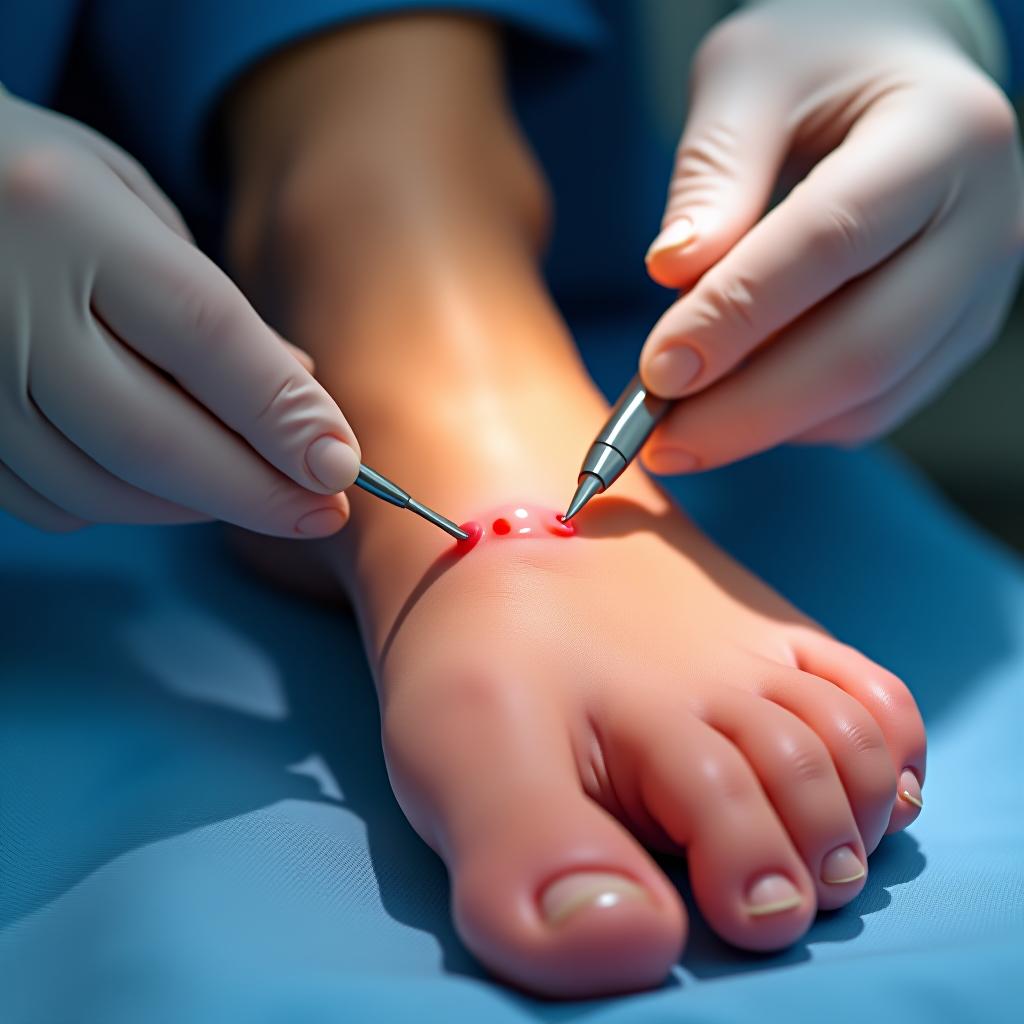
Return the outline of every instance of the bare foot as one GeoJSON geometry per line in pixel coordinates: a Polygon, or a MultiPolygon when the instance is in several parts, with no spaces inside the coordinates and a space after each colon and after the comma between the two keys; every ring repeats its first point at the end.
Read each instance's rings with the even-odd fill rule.
{"type": "MultiPolygon", "coordinates": [[[[253,86],[250,150],[258,156],[271,134],[261,90],[290,99],[281,109],[311,111],[330,124],[293,174],[283,242],[244,244],[275,227],[259,175],[249,177],[235,216],[236,260],[252,283],[265,257],[293,339],[308,348],[360,437],[364,460],[449,517],[482,523],[481,539],[464,552],[420,519],[352,490],[352,521],[336,540],[292,546],[342,581],[357,611],[381,703],[384,747],[394,792],[413,826],[449,866],[456,927],[469,948],[498,976],[537,994],[583,998],[659,984],[685,945],[687,918],[679,896],[644,847],[685,853],[698,908],[718,935],[743,949],[778,950],[804,934],[818,909],[840,907],[863,888],[868,856],[885,832],[904,828],[919,813],[925,766],[925,732],[914,700],[898,678],[825,633],[707,540],[635,466],[563,531],[554,518],[571,493],[582,454],[606,413],[535,271],[537,210],[529,163],[507,122],[490,31],[458,20],[405,36],[398,20],[343,39],[345,54],[329,52],[311,86],[318,102],[298,105],[307,68],[286,64],[253,86]],[[383,65],[390,73],[348,113],[358,126],[374,125],[373,146],[345,149],[344,116],[328,104],[334,73],[371,77],[383,65]],[[359,170],[358,202],[334,185],[350,165],[359,170]]],[[[284,117],[284,148],[295,126],[284,117]]]]}
{"type": "Polygon", "coordinates": [[[480,388],[446,400],[444,416],[431,415],[430,402],[398,403],[373,418],[371,460],[445,514],[479,523],[469,543],[456,544],[420,520],[354,491],[352,523],[338,539],[311,545],[282,542],[341,579],[358,611],[381,702],[385,753],[395,794],[416,831],[444,858],[452,876],[454,921],[467,946],[500,977],[542,995],[591,996],[658,984],[683,948],[687,922],[678,894],[643,848],[686,853],[695,900],[714,931],[736,946],[762,951],[784,947],[805,932],[818,910],[842,906],[863,888],[868,856],[885,832],[904,828],[919,812],[925,764],[925,732],[912,696],[895,676],[831,637],[720,551],[635,467],[567,527],[557,520],[580,455],[606,409],[582,378],[565,378],[544,399],[480,388]],[[483,406],[500,411],[479,431],[452,430],[483,406]]]}
{"type": "MultiPolygon", "coordinates": [[[[477,475],[466,438],[429,439],[454,458],[418,472],[403,429],[392,440],[373,435],[379,462],[448,514],[473,512],[484,532],[474,545],[455,545],[415,518],[356,495],[351,529],[326,551],[345,580],[359,613],[380,693],[386,759],[397,798],[416,830],[443,857],[451,872],[456,926],[470,949],[500,977],[544,995],[588,996],[658,984],[681,951],[687,930],[680,898],[642,847],[686,853],[695,900],[714,931],[736,946],[759,950],[780,949],[805,933],[818,908],[839,908],[863,888],[869,854],[885,832],[902,828],[918,814],[925,755],[924,727],[909,691],[897,678],[825,633],[713,546],[637,471],[622,479],[613,495],[596,499],[570,532],[559,524],[555,512],[582,446],[558,440],[505,455],[512,500],[499,501],[485,480],[475,504],[465,496],[477,475]]],[[[545,432],[548,439],[584,438],[600,415],[570,425],[561,413],[545,432]]]]}

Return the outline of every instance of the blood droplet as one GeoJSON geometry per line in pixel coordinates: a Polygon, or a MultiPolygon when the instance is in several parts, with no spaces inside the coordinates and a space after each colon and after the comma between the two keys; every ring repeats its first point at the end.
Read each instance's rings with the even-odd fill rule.
{"type": "MultiPolygon", "coordinates": [[[[491,521],[490,536],[496,539],[541,539],[546,536],[569,537],[576,533],[575,524],[564,522],[561,515],[549,509],[532,506],[517,505],[500,511],[491,521]]],[[[458,541],[454,552],[460,555],[470,552],[487,534],[480,522],[470,521],[462,524],[461,528],[470,535],[466,541],[458,541]]]]}

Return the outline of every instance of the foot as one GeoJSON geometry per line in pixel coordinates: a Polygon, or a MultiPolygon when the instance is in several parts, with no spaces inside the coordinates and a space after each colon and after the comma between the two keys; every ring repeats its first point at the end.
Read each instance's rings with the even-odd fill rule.
{"type": "Polygon", "coordinates": [[[338,575],[357,610],[379,693],[385,753],[394,792],[413,826],[449,866],[455,924],[466,944],[497,976],[538,995],[588,997],[657,985],[681,952],[687,933],[683,903],[647,849],[685,854],[697,907],[720,937],[747,950],[778,950],[804,934],[818,909],[840,907],[862,890],[869,855],[885,832],[903,828],[920,812],[925,763],[925,732],[912,696],[895,676],[831,637],[710,543],[635,466],[564,531],[555,517],[572,493],[580,460],[608,409],[589,381],[536,271],[539,222],[535,174],[500,97],[499,49],[490,29],[458,20],[404,34],[400,22],[344,37],[345,60],[330,52],[312,82],[297,63],[271,67],[252,100],[254,129],[239,166],[257,168],[271,132],[265,109],[291,112],[280,135],[287,150],[296,111],[314,111],[330,130],[308,129],[309,149],[293,176],[281,239],[246,248],[274,206],[261,190],[274,175],[244,174],[232,232],[245,278],[272,282],[291,337],[314,354],[320,378],[358,431],[365,461],[450,518],[481,523],[481,537],[461,550],[428,523],[353,489],[351,522],[338,538],[301,549],[338,575]],[[327,89],[324,77],[355,74],[357,105],[349,109],[350,88],[327,89]],[[260,102],[283,78],[280,104],[260,102]],[[315,102],[294,102],[304,84],[315,102]]]}
{"type": "Polygon", "coordinates": [[[572,487],[577,462],[605,409],[585,387],[573,397],[564,387],[544,401],[513,412],[514,395],[476,393],[446,415],[404,424],[399,413],[374,427],[372,461],[442,513],[482,525],[469,544],[455,544],[416,517],[354,493],[352,523],[342,538],[318,549],[343,577],[361,620],[381,699],[385,753],[396,797],[416,830],[444,859],[452,876],[454,921],[467,946],[499,977],[541,995],[585,997],[645,987],[660,982],[683,948],[687,926],[680,898],[644,848],[685,853],[696,904],[712,928],[726,941],[751,951],[781,949],[806,932],[817,911],[847,904],[865,885],[867,857],[885,833],[904,828],[920,811],[925,762],[925,733],[912,696],[898,678],[826,633],[720,551],[637,469],[630,469],[611,494],[594,499],[569,530],[555,516],[572,487]],[[468,436],[445,425],[470,421],[482,405],[504,410],[509,420],[468,436]]]}

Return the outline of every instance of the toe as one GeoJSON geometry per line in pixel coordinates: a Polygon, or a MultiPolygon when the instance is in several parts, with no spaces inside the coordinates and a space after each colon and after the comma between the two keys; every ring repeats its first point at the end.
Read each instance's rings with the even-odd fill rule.
{"type": "Polygon", "coordinates": [[[390,701],[384,712],[385,749],[395,792],[412,823],[445,860],[452,880],[454,917],[458,932],[471,951],[500,978],[541,996],[591,997],[646,988],[661,983],[681,952],[685,933],[685,915],[677,892],[646,852],[620,823],[583,793],[562,711],[543,692],[515,681],[506,686],[489,676],[447,682],[425,702],[422,688],[390,701]]]}
{"type": "Polygon", "coordinates": [[[797,669],[780,671],[774,666],[757,687],[758,694],[800,719],[818,736],[828,750],[843,787],[865,849],[869,854],[876,848],[888,825],[896,798],[896,781],[893,769],[893,760],[885,737],[878,723],[861,703],[830,682],[797,669]]]}
{"type": "Polygon", "coordinates": [[[921,792],[925,776],[926,744],[924,724],[912,694],[900,679],[854,649],[825,635],[810,631],[802,631],[794,646],[799,666],[806,671],[831,682],[861,703],[874,718],[884,736],[891,758],[898,790],[886,830],[888,834],[903,829],[914,820],[923,808],[921,792]]]}
{"type": "Polygon", "coordinates": [[[695,900],[711,927],[722,937],[737,946],[755,950],[779,949],[793,942],[808,929],[816,910],[816,886],[750,765],[738,748],[725,736],[684,709],[673,715],[662,708],[657,720],[621,725],[623,739],[640,765],[641,790],[646,807],[674,841],[685,847],[695,900]]]}
{"type": "Polygon", "coordinates": [[[757,695],[722,687],[708,703],[703,719],[730,740],[746,757],[816,884],[818,907],[831,910],[850,901],[863,887],[867,872],[867,855],[845,791],[827,746],[808,725],[784,708],[757,695]]]}

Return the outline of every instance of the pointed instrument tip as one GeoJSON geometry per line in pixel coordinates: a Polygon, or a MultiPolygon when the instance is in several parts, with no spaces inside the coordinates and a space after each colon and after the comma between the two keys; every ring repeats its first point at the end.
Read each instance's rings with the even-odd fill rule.
{"type": "Polygon", "coordinates": [[[457,540],[464,541],[469,540],[470,534],[462,529],[453,522],[439,513],[411,498],[407,503],[406,508],[433,524],[457,540]]]}
{"type": "Polygon", "coordinates": [[[604,489],[603,484],[599,477],[591,473],[585,473],[582,478],[562,521],[567,522],[575,516],[593,497],[604,489]]]}

